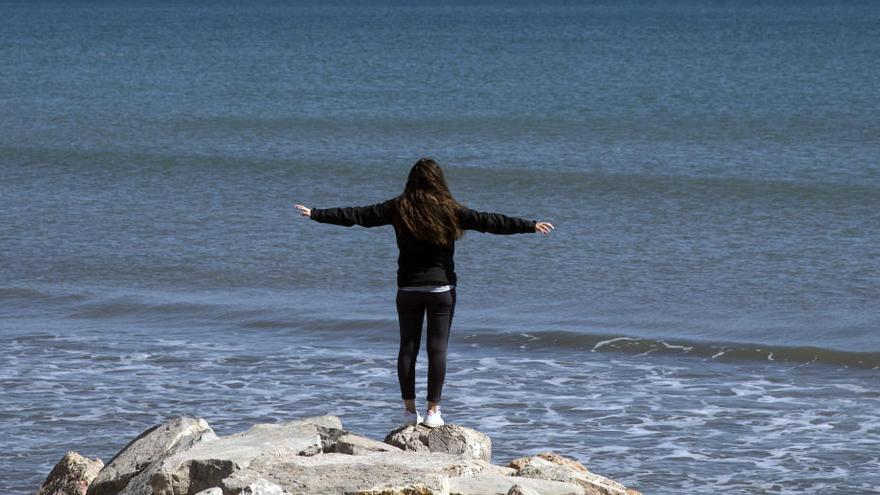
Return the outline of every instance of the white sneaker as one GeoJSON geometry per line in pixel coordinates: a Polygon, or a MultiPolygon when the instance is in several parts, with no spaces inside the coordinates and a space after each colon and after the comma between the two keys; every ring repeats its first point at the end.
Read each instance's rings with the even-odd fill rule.
{"type": "Polygon", "coordinates": [[[417,425],[422,422],[423,418],[418,412],[413,413],[405,409],[403,416],[404,425],[417,425]]]}
{"type": "Polygon", "coordinates": [[[421,424],[428,427],[433,428],[441,426],[445,424],[443,419],[442,419],[440,411],[438,406],[436,413],[435,411],[428,409],[425,420],[421,424]]]}

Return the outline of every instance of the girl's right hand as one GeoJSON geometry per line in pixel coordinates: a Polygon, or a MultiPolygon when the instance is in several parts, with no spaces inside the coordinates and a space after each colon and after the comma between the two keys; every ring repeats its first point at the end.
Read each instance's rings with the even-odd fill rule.
{"type": "Polygon", "coordinates": [[[311,213],[311,209],[302,205],[297,204],[295,207],[296,209],[300,210],[300,214],[303,216],[310,217],[311,213]]]}
{"type": "Polygon", "coordinates": [[[537,222],[535,225],[535,232],[541,233],[545,235],[549,234],[551,230],[556,229],[551,223],[547,222],[537,222]]]}

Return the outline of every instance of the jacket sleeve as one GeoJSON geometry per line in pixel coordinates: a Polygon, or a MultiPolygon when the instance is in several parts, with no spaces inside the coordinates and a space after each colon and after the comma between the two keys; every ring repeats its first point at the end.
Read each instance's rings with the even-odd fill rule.
{"type": "Polygon", "coordinates": [[[310,218],[318,222],[339,225],[349,227],[356,225],[367,227],[376,227],[391,224],[393,207],[392,205],[393,199],[388,201],[367,206],[357,207],[347,207],[327,208],[323,209],[313,208],[311,210],[310,218]]]}
{"type": "Polygon", "coordinates": [[[461,228],[468,230],[475,230],[486,233],[501,234],[534,233],[536,221],[513,217],[506,216],[502,214],[476,211],[468,208],[459,209],[459,217],[461,228]]]}

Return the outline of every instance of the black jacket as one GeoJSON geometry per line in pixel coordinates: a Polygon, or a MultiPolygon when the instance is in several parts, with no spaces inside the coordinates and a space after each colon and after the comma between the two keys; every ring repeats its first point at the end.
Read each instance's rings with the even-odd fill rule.
{"type": "MultiPolygon", "coordinates": [[[[454,244],[448,247],[425,242],[395,226],[396,241],[399,248],[397,283],[399,287],[456,284],[457,278],[454,268],[454,244]]],[[[384,202],[368,206],[318,209],[311,208],[311,219],[318,222],[346,226],[359,225],[365,227],[374,227],[394,224],[393,219],[395,198],[384,202]]],[[[507,216],[497,213],[478,212],[465,207],[458,210],[460,226],[464,229],[499,234],[534,233],[536,221],[507,216]]]]}

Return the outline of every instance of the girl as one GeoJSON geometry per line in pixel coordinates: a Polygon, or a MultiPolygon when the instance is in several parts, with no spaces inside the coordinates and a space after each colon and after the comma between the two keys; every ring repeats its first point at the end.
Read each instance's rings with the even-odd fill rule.
{"type": "Polygon", "coordinates": [[[432,159],[422,158],[412,167],[403,193],[387,201],[369,206],[320,209],[294,205],[304,215],[318,222],[347,226],[359,225],[365,227],[393,225],[399,250],[397,280],[398,290],[396,300],[400,331],[400,342],[397,370],[404,407],[403,424],[421,424],[433,428],[444,424],[439,407],[445,378],[448,339],[456,301],[456,277],[453,260],[455,243],[466,229],[497,234],[533,233],[549,234],[555,227],[550,223],[505,216],[501,214],[474,211],[458,203],[451,194],[440,166],[432,159]],[[415,366],[420,344],[423,319],[427,312],[428,387],[426,416],[424,422],[415,405],[415,366]]]}

